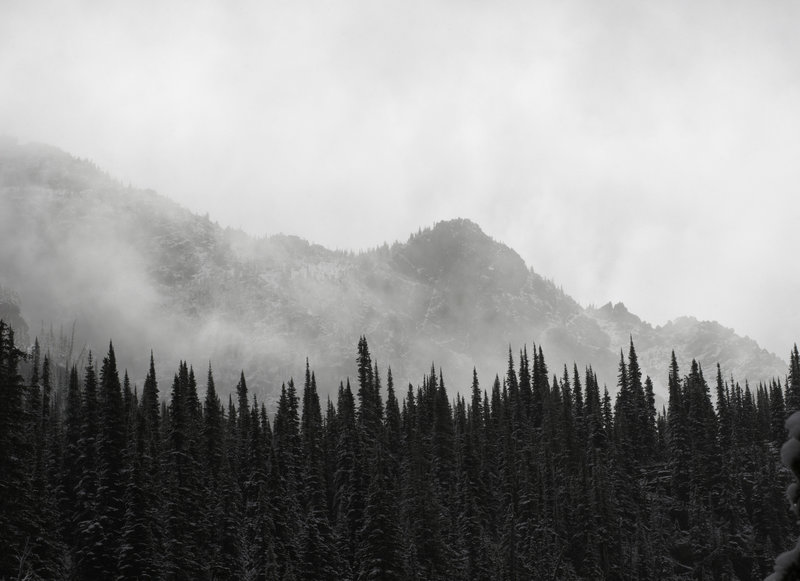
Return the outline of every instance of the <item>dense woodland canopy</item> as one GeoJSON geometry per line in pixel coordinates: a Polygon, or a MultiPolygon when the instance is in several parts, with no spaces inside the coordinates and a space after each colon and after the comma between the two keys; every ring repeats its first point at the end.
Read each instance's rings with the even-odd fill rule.
{"type": "Polygon", "coordinates": [[[302,385],[284,384],[274,413],[249,393],[244,373],[227,402],[219,397],[210,365],[198,378],[188,362],[180,362],[172,379],[157,378],[153,362],[141,391],[119,372],[112,344],[102,359],[89,357],[83,369],[56,370],[37,344],[28,354],[16,348],[12,330],[0,321],[0,579],[275,579],[356,580],[697,579],[761,579],[771,571],[774,556],[792,546],[798,530],[783,495],[791,476],[777,461],[786,415],[800,408],[800,356],[795,345],[786,379],[752,386],[738,383],[717,366],[709,380],[694,360],[683,370],[673,354],[670,366],[668,408],[656,410],[651,379],[642,377],[633,341],[620,357],[616,397],[600,386],[592,369],[549,369],[541,345],[508,352],[508,368],[488,386],[479,385],[476,372],[469,394],[449,396],[442,371],[432,366],[418,386],[394,386],[391,369],[382,370],[373,362],[365,337],[356,346],[357,377],[340,385],[335,401],[320,401],[314,373],[307,363],[302,385]]]}

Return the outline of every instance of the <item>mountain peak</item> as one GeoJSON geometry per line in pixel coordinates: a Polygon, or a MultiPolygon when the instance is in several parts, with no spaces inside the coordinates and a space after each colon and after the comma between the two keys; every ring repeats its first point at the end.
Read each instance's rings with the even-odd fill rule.
{"type": "Polygon", "coordinates": [[[602,319],[621,324],[634,325],[639,325],[644,322],[636,315],[630,312],[624,303],[620,302],[616,303],[609,302],[598,309],[594,309],[595,315],[602,319]]]}
{"type": "Polygon", "coordinates": [[[438,281],[450,284],[473,286],[476,282],[482,285],[490,279],[503,290],[511,292],[519,290],[528,280],[528,270],[522,258],[515,251],[485,234],[477,224],[467,219],[458,218],[437,223],[432,227],[423,229],[409,238],[408,242],[394,246],[395,263],[400,270],[428,281],[438,281]]]}
{"type": "Polygon", "coordinates": [[[468,243],[477,245],[484,244],[499,244],[486,234],[482,230],[478,224],[468,219],[460,218],[438,221],[433,226],[420,229],[417,233],[410,236],[407,244],[411,244],[416,241],[429,244],[434,243],[439,245],[468,243]]]}
{"type": "Polygon", "coordinates": [[[482,230],[479,225],[470,219],[462,218],[454,218],[447,220],[443,220],[435,223],[432,230],[446,231],[450,232],[467,234],[469,233],[490,239],[482,230]]]}

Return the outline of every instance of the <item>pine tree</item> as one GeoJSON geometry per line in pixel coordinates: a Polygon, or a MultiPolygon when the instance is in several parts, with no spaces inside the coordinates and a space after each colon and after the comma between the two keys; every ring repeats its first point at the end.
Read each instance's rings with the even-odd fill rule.
{"type": "Polygon", "coordinates": [[[314,374],[310,371],[308,359],[306,361],[305,381],[302,395],[303,401],[302,412],[300,422],[301,456],[303,462],[301,480],[304,487],[304,495],[307,512],[311,511],[323,513],[327,513],[326,499],[324,484],[324,461],[321,443],[323,429],[320,404],[314,374]]]}
{"type": "Polygon", "coordinates": [[[31,377],[26,396],[26,415],[27,425],[25,429],[27,438],[31,445],[31,453],[29,469],[33,495],[38,501],[44,491],[45,467],[44,432],[42,424],[42,398],[40,374],[40,361],[41,357],[38,337],[33,346],[31,377]]]}
{"type": "Polygon", "coordinates": [[[669,398],[667,418],[669,464],[671,472],[671,481],[672,495],[675,504],[671,514],[678,522],[680,527],[685,530],[688,526],[688,506],[690,491],[690,458],[688,422],[677,360],[673,350],[672,355],[668,380],[669,390],[669,398]]]}
{"type": "Polygon", "coordinates": [[[209,363],[205,396],[203,406],[203,419],[202,436],[204,484],[203,505],[207,508],[203,512],[204,537],[208,544],[208,560],[212,579],[237,579],[241,573],[241,547],[239,530],[242,525],[239,507],[240,497],[238,487],[234,487],[234,479],[229,461],[223,408],[216,389],[211,364],[209,363]]]}
{"type": "Polygon", "coordinates": [[[657,414],[655,402],[655,395],[653,383],[650,377],[646,375],[644,386],[645,402],[645,408],[642,414],[642,431],[644,435],[644,449],[641,451],[643,460],[653,460],[652,451],[657,449],[657,444],[658,440],[657,433],[657,414]]]}
{"type": "Polygon", "coordinates": [[[358,408],[357,412],[358,422],[365,442],[368,447],[374,446],[380,436],[383,414],[378,375],[376,370],[372,366],[372,362],[366,339],[363,335],[359,341],[357,359],[359,388],[357,393],[358,401],[358,408]]]}
{"type": "Polygon", "coordinates": [[[620,350],[620,357],[617,387],[618,391],[614,406],[614,439],[621,456],[631,458],[634,453],[633,447],[636,436],[636,413],[634,400],[629,380],[628,369],[622,352],[620,350]]]}
{"type": "Polygon", "coordinates": [[[105,565],[102,552],[103,530],[97,518],[99,501],[98,495],[99,479],[99,460],[97,451],[100,434],[100,411],[98,395],[98,382],[91,351],[87,360],[84,376],[83,399],[81,425],[81,437],[79,441],[80,455],[78,459],[80,478],[76,486],[77,506],[76,505],[77,535],[74,564],[76,576],[80,578],[102,578],[105,574],[105,565]]]}
{"type": "Polygon", "coordinates": [[[579,442],[585,441],[587,436],[585,418],[585,410],[583,386],[581,380],[577,364],[573,363],[573,378],[572,383],[573,389],[574,409],[573,414],[575,419],[576,435],[579,442]]]}
{"type": "Polygon", "coordinates": [[[300,571],[303,578],[338,580],[340,574],[331,528],[328,520],[329,508],[327,504],[326,484],[324,475],[325,463],[322,446],[323,429],[320,405],[315,376],[310,370],[307,359],[303,399],[303,405],[300,425],[303,463],[302,476],[304,503],[304,519],[300,543],[300,571]]]}
{"type": "Polygon", "coordinates": [[[390,367],[387,371],[387,393],[385,423],[386,459],[387,467],[390,482],[398,482],[401,475],[400,470],[403,440],[402,429],[402,420],[398,401],[395,393],[392,372],[390,367]]]}
{"type": "Polygon", "coordinates": [[[100,376],[99,411],[99,431],[97,439],[97,468],[98,482],[96,512],[100,529],[101,540],[98,549],[101,570],[104,577],[109,578],[113,576],[117,566],[117,556],[120,545],[119,533],[122,528],[124,516],[123,497],[125,490],[124,472],[126,468],[124,464],[126,443],[124,426],[125,422],[122,394],[113,345],[109,344],[109,353],[103,360],[100,376]]]}
{"type": "Polygon", "coordinates": [[[80,515],[80,505],[82,501],[79,496],[79,484],[82,476],[81,469],[81,434],[83,413],[77,368],[73,365],[70,371],[66,402],[64,425],[62,460],[60,464],[60,495],[59,502],[61,519],[64,524],[64,538],[70,550],[72,562],[75,562],[79,539],[78,535],[79,531],[78,526],[80,515]]]}
{"type": "Polygon", "coordinates": [[[121,530],[117,569],[121,577],[129,579],[156,579],[158,573],[155,554],[155,547],[149,520],[150,507],[146,484],[147,475],[144,471],[147,450],[145,417],[143,411],[137,407],[135,417],[133,441],[129,445],[130,468],[127,472],[127,481],[124,497],[124,516],[121,530]]]}
{"type": "Polygon", "coordinates": [[[631,418],[636,427],[637,439],[634,445],[638,461],[644,461],[648,459],[651,453],[654,442],[654,418],[655,414],[654,403],[649,401],[645,386],[642,381],[642,373],[638,363],[638,359],[632,337],[630,341],[628,360],[628,374],[633,408],[635,416],[631,418]]]}
{"type": "Polygon", "coordinates": [[[406,579],[402,558],[402,539],[399,525],[399,511],[394,487],[389,475],[383,445],[378,445],[373,459],[366,505],[364,512],[364,524],[359,534],[361,540],[357,552],[358,571],[357,576],[358,581],[399,580],[406,579]]]}
{"type": "Polygon", "coordinates": [[[205,562],[199,557],[202,544],[202,527],[199,519],[201,491],[197,486],[200,481],[200,428],[199,405],[194,374],[185,362],[180,362],[178,372],[174,377],[168,416],[168,439],[166,444],[165,495],[165,515],[167,539],[164,565],[168,579],[196,578],[203,575],[205,562]]]}
{"type": "Polygon", "coordinates": [[[30,545],[36,532],[31,526],[33,507],[27,461],[30,457],[31,451],[26,432],[25,396],[26,392],[23,380],[18,371],[19,363],[25,356],[15,345],[13,330],[0,319],[0,547],[0,577],[14,578],[19,572],[26,574],[32,570],[32,564],[27,561],[30,545]]]}
{"type": "Polygon", "coordinates": [[[221,403],[216,391],[211,364],[209,363],[207,378],[206,391],[203,407],[203,429],[202,433],[205,465],[205,472],[209,478],[208,486],[211,490],[215,489],[219,480],[224,457],[223,424],[223,412],[221,403]]]}
{"type": "Polygon", "coordinates": [[[790,414],[796,411],[800,410],[800,354],[796,343],[790,353],[790,362],[789,371],[786,388],[786,405],[787,413],[790,414]]]}
{"type": "Polygon", "coordinates": [[[769,397],[770,415],[770,439],[777,445],[785,440],[785,429],[784,425],[786,417],[786,409],[782,390],[780,380],[776,381],[772,380],[769,397]]]}
{"type": "MultiPolygon", "coordinates": [[[[358,547],[360,531],[363,526],[363,512],[365,501],[361,485],[362,468],[354,397],[348,380],[346,385],[340,385],[337,403],[337,427],[339,431],[335,450],[336,460],[334,479],[334,510],[338,539],[345,568],[351,571],[356,567],[356,552],[358,547]]],[[[348,571],[344,570],[343,577],[348,578],[348,571]]]]}
{"type": "Polygon", "coordinates": [[[433,410],[436,379],[432,373],[432,386],[430,377],[425,379],[422,387],[415,398],[410,398],[407,407],[407,425],[409,429],[406,460],[403,470],[404,476],[401,513],[406,525],[405,535],[408,544],[405,568],[412,579],[444,580],[451,577],[453,569],[453,560],[445,538],[446,522],[446,509],[441,503],[433,471],[432,460],[433,410]]]}
{"type": "Polygon", "coordinates": [[[439,381],[435,381],[435,373],[431,375],[430,389],[432,396],[433,419],[432,444],[432,458],[433,470],[437,480],[438,488],[443,499],[450,496],[454,491],[455,452],[454,447],[454,431],[452,411],[442,376],[440,371],[439,381]]]}
{"type": "Polygon", "coordinates": [[[269,505],[268,480],[268,451],[266,447],[267,439],[262,431],[257,400],[254,395],[250,409],[249,432],[249,442],[246,447],[247,455],[244,466],[248,470],[243,491],[244,509],[243,515],[245,532],[244,547],[244,565],[245,575],[250,578],[264,580],[276,577],[279,573],[275,545],[276,533],[272,509],[269,505]]]}
{"type": "Polygon", "coordinates": [[[718,431],[717,418],[711,403],[709,389],[699,364],[693,360],[690,373],[687,377],[685,386],[686,402],[686,418],[690,448],[692,483],[695,497],[701,494],[707,496],[704,500],[706,506],[711,507],[718,505],[719,463],[720,452],[717,439],[718,431]]]}
{"type": "MultiPolygon", "coordinates": [[[[140,416],[136,420],[141,422],[144,449],[142,449],[140,458],[143,481],[144,498],[143,503],[146,508],[147,529],[154,547],[162,548],[166,543],[162,505],[165,500],[164,491],[167,487],[163,470],[164,452],[163,444],[167,439],[162,432],[168,425],[169,418],[165,408],[167,402],[160,400],[153,354],[151,350],[148,374],[145,379],[140,406],[140,416]]],[[[154,556],[152,567],[156,569],[162,565],[160,551],[154,556]]]]}
{"type": "Polygon", "coordinates": [[[158,389],[153,354],[151,350],[149,371],[146,377],[142,393],[142,399],[141,403],[144,420],[146,441],[149,451],[150,458],[158,458],[160,454],[160,419],[161,421],[159,394],[158,389]]]}
{"type": "MultiPolygon", "coordinates": [[[[248,453],[247,449],[250,439],[250,417],[248,388],[243,371],[241,371],[239,380],[236,387],[237,398],[238,408],[237,406],[238,421],[237,426],[238,430],[237,439],[237,455],[236,466],[243,466],[248,453]]],[[[245,476],[243,472],[240,475],[240,485],[245,484],[241,479],[245,476]]]]}
{"type": "Polygon", "coordinates": [[[25,410],[20,419],[24,424],[23,428],[26,445],[18,450],[25,465],[25,480],[29,489],[25,495],[28,501],[28,508],[26,516],[26,560],[29,570],[42,577],[57,577],[63,575],[63,557],[66,550],[60,540],[60,524],[56,516],[57,510],[56,499],[52,490],[50,447],[52,440],[50,436],[51,428],[48,422],[50,391],[49,359],[46,354],[42,364],[41,349],[37,338],[31,356],[32,361],[31,376],[25,395],[25,410]]]}
{"type": "Polygon", "coordinates": [[[598,380],[591,367],[587,367],[586,372],[586,386],[585,415],[587,422],[587,432],[589,437],[590,449],[605,447],[607,440],[604,424],[603,409],[601,401],[598,380]]]}
{"type": "Polygon", "coordinates": [[[298,528],[302,521],[302,499],[298,497],[298,492],[302,490],[301,475],[301,443],[299,427],[298,400],[293,380],[290,379],[287,385],[283,385],[275,418],[273,439],[275,452],[275,464],[272,477],[272,490],[276,491],[270,499],[272,503],[271,509],[275,528],[275,551],[277,558],[278,575],[284,579],[297,573],[294,568],[299,562],[299,550],[297,543],[299,537],[298,528]]]}

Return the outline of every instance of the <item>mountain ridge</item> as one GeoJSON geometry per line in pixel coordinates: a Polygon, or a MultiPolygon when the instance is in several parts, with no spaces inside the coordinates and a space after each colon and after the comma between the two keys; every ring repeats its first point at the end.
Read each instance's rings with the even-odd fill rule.
{"type": "Polygon", "coordinates": [[[417,383],[432,361],[441,366],[453,389],[466,390],[476,366],[484,386],[506,369],[509,345],[516,352],[533,343],[542,346],[551,371],[561,375],[562,365],[591,365],[613,392],[619,353],[633,336],[643,369],[664,392],[669,354],[674,347],[684,367],[695,357],[708,369],[718,363],[737,380],[761,381],[785,375],[786,362],[718,323],[684,317],[657,327],[642,320],[620,303],[587,308],[529,267],[515,250],[487,236],[475,222],[460,218],[438,222],[401,241],[360,252],[331,250],[288,233],[256,238],[193,213],[157,193],[124,186],[94,165],[49,146],[25,146],[0,143],[0,195],[9,212],[4,212],[0,284],[20,294],[21,308],[28,321],[80,321],[87,343],[100,349],[110,333],[119,351],[143,351],[129,360],[134,376],[147,370],[141,361],[153,348],[167,370],[179,359],[225,363],[214,371],[232,388],[239,367],[244,369],[249,381],[269,399],[290,376],[300,376],[307,356],[330,393],[346,376],[353,376],[353,347],[361,334],[367,335],[378,361],[391,365],[396,381],[417,383]]]}

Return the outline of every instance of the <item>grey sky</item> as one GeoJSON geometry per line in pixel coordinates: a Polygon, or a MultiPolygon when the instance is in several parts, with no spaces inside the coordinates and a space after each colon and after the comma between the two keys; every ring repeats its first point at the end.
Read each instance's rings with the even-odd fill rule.
{"type": "Polygon", "coordinates": [[[387,2],[59,1],[0,1],[0,131],[27,141],[43,141],[92,160],[126,183],[152,188],[217,221],[258,234],[293,233],[330,247],[360,249],[399,239],[438,220],[461,216],[476,220],[488,234],[516,249],[536,271],[553,279],[583,304],[622,300],[633,311],[656,325],[682,314],[718,320],[785,357],[800,331],[800,266],[796,257],[800,235],[800,3],[784,1],[387,2]]]}

